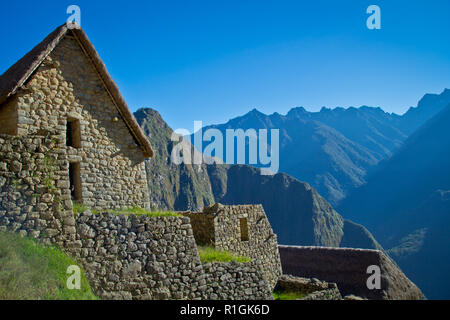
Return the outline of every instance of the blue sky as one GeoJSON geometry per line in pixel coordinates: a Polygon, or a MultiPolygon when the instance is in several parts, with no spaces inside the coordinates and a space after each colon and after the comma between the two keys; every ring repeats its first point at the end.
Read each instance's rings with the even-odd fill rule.
{"type": "Polygon", "coordinates": [[[291,107],[304,106],[307,110],[318,111],[323,106],[379,106],[389,112],[404,113],[409,106],[415,106],[424,93],[440,93],[445,87],[450,88],[450,0],[410,1],[405,0],[281,1],[213,1],[101,1],[61,1],[3,1],[0,5],[0,33],[3,45],[0,51],[0,74],[4,71],[55,28],[67,20],[66,7],[72,3],[81,7],[81,23],[133,111],[140,107],[153,107],[159,111],[172,128],[186,128],[192,130],[194,120],[201,120],[204,124],[221,123],[256,108],[265,113],[286,113],[291,107]],[[382,30],[369,30],[366,26],[366,8],[372,4],[380,5],[382,30]]]}

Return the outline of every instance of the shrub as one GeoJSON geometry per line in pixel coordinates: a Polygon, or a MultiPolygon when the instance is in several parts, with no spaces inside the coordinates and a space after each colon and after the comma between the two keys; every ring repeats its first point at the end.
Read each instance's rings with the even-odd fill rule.
{"type": "Polygon", "coordinates": [[[72,210],[75,215],[79,214],[87,210],[88,208],[82,204],[81,204],[77,202],[72,202],[72,210]]]}

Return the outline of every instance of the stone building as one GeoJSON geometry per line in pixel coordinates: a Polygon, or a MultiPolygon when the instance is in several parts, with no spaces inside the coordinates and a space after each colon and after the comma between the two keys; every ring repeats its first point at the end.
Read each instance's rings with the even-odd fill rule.
{"type": "Polygon", "coordinates": [[[267,281],[273,289],[282,273],[277,241],[277,237],[272,228],[268,220],[262,205],[243,205],[227,206],[219,204],[214,205],[206,208],[201,212],[185,212],[182,214],[190,218],[195,240],[198,245],[202,245],[211,246],[219,250],[225,250],[235,254],[249,257],[262,271],[267,281]]]}
{"type": "MultiPolygon", "coordinates": [[[[59,196],[66,203],[66,209],[71,209],[70,200],[76,201],[96,209],[120,208],[131,206],[149,207],[149,199],[144,160],[153,155],[151,145],[129,110],[127,105],[92,44],[81,28],[69,29],[65,23],[56,29],[0,77],[0,134],[9,140],[14,136],[24,149],[18,155],[33,153],[25,143],[27,138],[52,136],[56,138],[53,160],[57,162],[55,186],[61,191],[59,196]]],[[[33,174],[32,168],[27,172],[33,174]]]]}

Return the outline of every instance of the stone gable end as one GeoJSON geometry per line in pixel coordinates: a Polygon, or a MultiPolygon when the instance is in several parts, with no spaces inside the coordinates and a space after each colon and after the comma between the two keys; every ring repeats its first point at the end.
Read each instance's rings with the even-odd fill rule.
{"type": "Polygon", "coordinates": [[[145,171],[144,156],[136,141],[119,112],[113,100],[106,89],[99,74],[79,43],[69,32],[50,53],[18,92],[13,101],[16,105],[17,115],[17,132],[18,136],[32,135],[46,128],[55,129],[66,138],[68,122],[76,122],[78,132],[77,137],[79,145],[75,147],[66,146],[68,162],[77,164],[78,175],[81,181],[79,195],[81,203],[96,209],[119,208],[130,206],[137,206],[148,208],[149,197],[145,171]]]}

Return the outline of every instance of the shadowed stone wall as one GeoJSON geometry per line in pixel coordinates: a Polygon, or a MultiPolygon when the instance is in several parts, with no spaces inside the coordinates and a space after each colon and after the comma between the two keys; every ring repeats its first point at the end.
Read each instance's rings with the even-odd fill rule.
{"type": "Polygon", "coordinates": [[[189,217],[191,224],[193,228],[194,237],[197,244],[203,246],[215,246],[215,241],[214,214],[203,214],[199,213],[183,212],[184,215],[189,217]]]}
{"type": "Polygon", "coordinates": [[[351,294],[370,299],[410,299],[417,300],[423,297],[422,293],[384,253],[378,250],[342,248],[316,247],[287,246],[280,245],[279,249],[283,271],[283,273],[301,277],[316,278],[326,281],[336,283],[340,291],[343,296],[351,294]],[[367,286],[367,280],[371,274],[367,274],[367,268],[372,265],[379,266],[381,271],[381,289],[376,289],[370,290],[367,286]]]}
{"type": "Polygon", "coordinates": [[[0,135],[0,231],[15,231],[21,234],[43,239],[48,243],[53,243],[62,247],[75,239],[75,224],[72,212],[68,176],[68,163],[64,146],[64,140],[54,132],[42,130],[42,136],[22,137],[17,137],[6,135],[0,135]]]}

